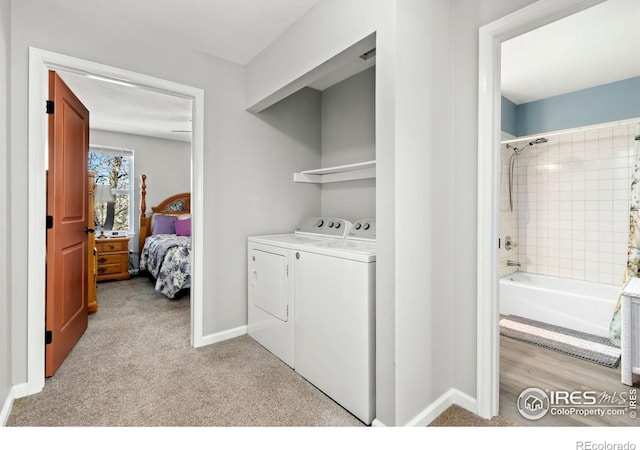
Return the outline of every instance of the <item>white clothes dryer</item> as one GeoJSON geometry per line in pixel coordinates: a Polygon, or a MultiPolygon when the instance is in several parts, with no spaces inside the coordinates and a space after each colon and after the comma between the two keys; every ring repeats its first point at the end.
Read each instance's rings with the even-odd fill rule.
{"type": "Polygon", "coordinates": [[[248,335],[291,367],[294,368],[294,252],[299,245],[317,242],[343,241],[351,226],[350,222],[339,218],[310,217],[303,219],[293,233],[250,237],[248,239],[248,335]]]}
{"type": "Polygon", "coordinates": [[[375,417],[375,316],[376,230],[374,218],[355,222],[346,239],[320,242],[309,242],[298,246],[296,251],[295,288],[296,307],[295,320],[295,370],[302,376],[366,424],[370,424],[375,417]]]}

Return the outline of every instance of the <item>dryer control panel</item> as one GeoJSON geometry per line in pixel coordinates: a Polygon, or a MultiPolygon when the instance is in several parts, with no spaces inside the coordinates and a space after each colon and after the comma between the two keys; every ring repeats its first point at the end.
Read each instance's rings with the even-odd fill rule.
{"type": "Polygon", "coordinates": [[[376,241],[376,219],[363,219],[355,222],[348,233],[347,238],[352,239],[367,240],[376,241]]]}
{"type": "Polygon", "coordinates": [[[324,217],[306,217],[299,224],[295,231],[296,234],[304,234],[324,236],[339,238],[344,238],[351,228],[352,224],[348,221],[340,218],[324,217]]]}

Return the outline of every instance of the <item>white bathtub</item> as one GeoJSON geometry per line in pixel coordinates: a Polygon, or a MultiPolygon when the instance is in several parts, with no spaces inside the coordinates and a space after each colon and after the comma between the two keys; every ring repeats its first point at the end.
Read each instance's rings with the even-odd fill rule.
{"type": "Polygon", "coordinates": [[[621,286],[612,285],[520,272],[515,273],[501,278],[499,284],[499,295],[500,313],[515,315],[604,337],[609,337],[609,325],[614,312],[621,286]]]}

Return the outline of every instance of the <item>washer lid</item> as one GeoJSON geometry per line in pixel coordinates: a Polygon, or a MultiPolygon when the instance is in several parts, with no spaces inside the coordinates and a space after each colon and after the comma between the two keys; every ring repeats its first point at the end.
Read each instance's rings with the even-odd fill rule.
{"type": "Polygon", "coordinates": [[[281,234],[279,235],[275,235],[253,236],[248,238],[248,242],[257,243],[268,245],[271,245],[283,248],[292,249],[297,248],[297,245],[323,241],[328,239],[318,236],[314,237],[312,236],[293,234],[281,234]]]}
{"type": "Polygon", "coordinates": [[[376,242],[346,239],[344,240],[335,240],[310,242],[297,249],[307,251],[314,253],[362,262],[376,262],[376,242]]]}

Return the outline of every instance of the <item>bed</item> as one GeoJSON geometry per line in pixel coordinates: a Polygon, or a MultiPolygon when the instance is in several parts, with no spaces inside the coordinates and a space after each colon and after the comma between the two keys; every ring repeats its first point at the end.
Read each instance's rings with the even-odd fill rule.
{"type": "Polygon", "coordinates": [[[177,194],[167,198],[151,209],[152,216],[146,217],[146,175],[141,175],[140,225],[139,232],[140,268],[141,272],[147,272],[155,281],[155,290],[161,293],[169,299],[176,299],[181,293],[190,288],[191,278],[191,224],[190,193],[177,194]]]}

